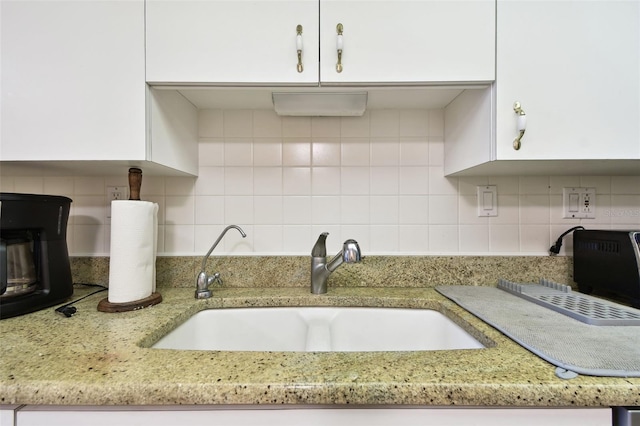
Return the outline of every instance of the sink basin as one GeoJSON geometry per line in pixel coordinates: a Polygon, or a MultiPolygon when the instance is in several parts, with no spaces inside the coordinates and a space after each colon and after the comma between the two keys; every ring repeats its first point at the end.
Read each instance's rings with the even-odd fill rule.
{"type": "Polygon", "coordinates": [[[152,347],[162,349],[236,351],[350,352],[357,351],[413,351],[467,349],[479,349],[485,347],[454,322],[438,311],[422,309],[326,307],[280,307],[276,308],[242,308],[212,309],[200,311],[162,338],[152,347]]]}

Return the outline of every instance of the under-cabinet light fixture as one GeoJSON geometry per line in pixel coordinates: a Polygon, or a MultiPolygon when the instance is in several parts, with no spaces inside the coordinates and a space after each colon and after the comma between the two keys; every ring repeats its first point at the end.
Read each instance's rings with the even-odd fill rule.
{"type": "Polygon", "coordinates": [[[275,112],[281,116],[362,116],[366,110],[367,100],[367,92],[273,92],[272,96],[275,112]]]}

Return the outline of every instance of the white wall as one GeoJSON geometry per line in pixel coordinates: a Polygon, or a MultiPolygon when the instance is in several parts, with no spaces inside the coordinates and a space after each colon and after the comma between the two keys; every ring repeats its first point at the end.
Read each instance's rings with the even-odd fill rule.
{"type": "MultiPolygon", "coordinates": [[[[358,118],[280,118],[269,110],[200,110],[199,178],[173,178],[143,177],[142,199],[158,202],[160,206],[159,252],[172,255],[203,255],[226,224],[239,224],[249,236],[243,241],[236,232],[227,234],[215,253],[309,255],[313,243],[320,232],[329,231],[328,250],[336,251],[345,238],[356,238],[365,254],[545,254],[560,233],[578,224],[594,229],[640,228],[640,177],[590,176],[554,176],[516,177],[443,178],[443,110],[373,110],[358,118]],[[593,220],[562,220],[562,190],[563,186],[595,186],[597,193],[597,218],[593,220]],[[476,185],[497,184],[499,216],[494,218],[476,216],[476,185]]],[[[105,186],[127,185],[126,170],[116,177],[3,177],[0,186],[1,191],[59,194],[73,198],[68,240],[71,253],[77,255],[103,255],[109,253],[110,226],[106,216],[105,186]]],[[[571,249],[570,237],[563,247],[571,249]]]]}

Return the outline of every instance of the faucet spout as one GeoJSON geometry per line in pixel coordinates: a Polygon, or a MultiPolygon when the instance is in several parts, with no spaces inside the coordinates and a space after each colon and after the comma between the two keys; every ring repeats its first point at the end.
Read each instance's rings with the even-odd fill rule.
{"type": "Polygon", "coordinates": [[[357,263],[361,261],[361,254],[358,242],[352,239],[347,239],[343,244],[343,249],[332,259],[328,262],[326,267],[329,272],[335,271],[338,267],[344,263],[357,263]]]}
{"type": "Polygon", "coordinates": [[[346,240],[341,251],[329,261],[327,261],[326,254],[326,247],[325,243],[328,233],[321,234],[312,250],[311,267],[311,292],[314,294],[323,294],[327,292],[327,282],[331,273],[335,271],[338,267],[344,263],[356,263],[361,261],[361,252],[357,241],[350,239],[346,240]]]}
{"type": "Polygon", "coordinates": [[[236,229],[244,239],[246,236],[245,232],[237,225],[229,225],[221,233],[204,257],[202,263],[201,270],[196,278],[196,285],[195,298],[200,299],[210,298],[212,294],[208,287],[214,282],[223,283],[219,273],[217,272],[212,275],[207,275],[206,270],[206,264],[209,257],[213,251],[222,239],[228,230],[232,229],[236,229]]]}

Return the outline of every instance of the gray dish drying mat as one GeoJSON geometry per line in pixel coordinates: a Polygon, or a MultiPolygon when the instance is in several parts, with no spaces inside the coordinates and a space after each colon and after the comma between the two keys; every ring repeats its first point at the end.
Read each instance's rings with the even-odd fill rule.
{"type": "Polygon", "coordinates": [[[458,286],[439,286],[435,289],[443,295],[500,331],[527,349],[554,365],[570,372],[596,376],[629,377],[640,377],[640,326],[598,326],[586,324],[572,318],[526,300],[494,287],[458,286]]]}

